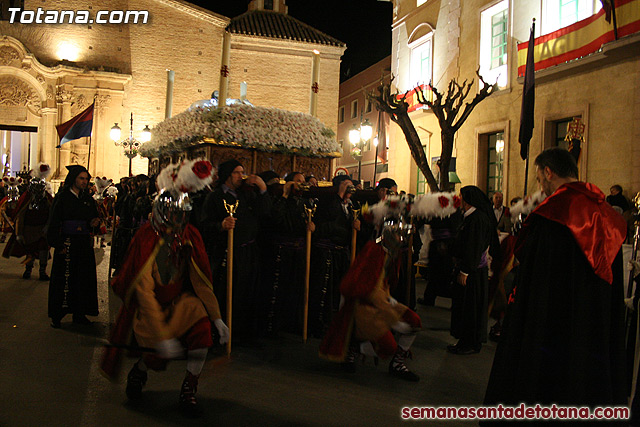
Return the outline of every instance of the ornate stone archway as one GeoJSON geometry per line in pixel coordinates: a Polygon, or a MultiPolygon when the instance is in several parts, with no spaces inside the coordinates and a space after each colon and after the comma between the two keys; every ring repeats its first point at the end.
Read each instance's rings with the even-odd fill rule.
{"type": "Polygon", "coordinates": [[[37,146],[32,153],[33,165],[40,161],[48,163],[55,169],[54,178],[62,179],[66,174],[65,164],[82,164],[89,167],[91,173],[106,174],[118,168],[110,160],[108,134],[105,129],[108,123],[115,121],[113,116],[119,117],[126,84],[131,81],[131,75],[100,71],[91,71],[65,65],[52,67],[43,66],[33,54],[29,53],[18,39],[7,36],[0,36],[0,125],[16,127],[37,127],[37,146]],[[88,106],[95,101],[94,124],[91,151],[91,164],[88,165],[89,155],[88,137],[67,143],[57,150],[58,138],[55,126],[68,120],[88,106]],[[112,105],[119,108],[111,110],[112,105]]]}

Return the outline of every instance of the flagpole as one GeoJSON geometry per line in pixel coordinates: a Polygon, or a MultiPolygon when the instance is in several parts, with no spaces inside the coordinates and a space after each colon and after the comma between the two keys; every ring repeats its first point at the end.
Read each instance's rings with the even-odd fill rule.
{"type": "Polygon", "coordinates": [[[91,141],[92,139],[90,134],[89,139],[88,151],[87,168],[87,172],[88,170],[90,175],[90,164],[91,146],[91,141]]]}
{"type": "Polygon", "coordinates": [[[535,67],[534,50],[535,28],[535,19],[533,17],[530,35],[527,48],[527,53],[526,68],[523,85],[522,105],[521,109],[520,126],[518,139],[520,144],[520,154],[525,163],[525,171],[523,197],[527,195],[529,165],[530,143],[534,126],[535,92],[535,67]]]}
{"type": "Polygon", "coordinates": [[[525,174],[524,187],[523,196],[524,198],[527,194],[528,180],[529,166],[529,143],[527,146],[527,155],[525,161],[525,174]]]}

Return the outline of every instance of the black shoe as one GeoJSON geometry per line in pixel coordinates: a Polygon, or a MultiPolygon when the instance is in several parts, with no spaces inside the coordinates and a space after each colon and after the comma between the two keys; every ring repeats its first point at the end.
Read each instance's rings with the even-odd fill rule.
{"type": "Polygon", "coordinates": [[[50,324],[52,328],[57,329],[61,328],[61,319],[52,319],[50,324]]]}
{"type": "Polygon", "coordinates": [[[408,369],[404,362],[408,358],[412,358],[411,352],[408,350],[404,350],[399,347],[391,360],[389,366],[389,373],[394,376],[401,379],[408,381],[415,382],[419,382],[419,376],[412,372],[408,369]]]}
{"type": "Polygon", "coordinates": [[[492,341],[498,342],[499,341],[501,336],[502,326],[501,322],[498,321],[490,328],[489,337],[492,341]]]}
{"type": "Polygon", "coordinates": [[[458,355],[465,355],[476,354],[480,352],[480,348],[466,347],[462,346],[462,347],[456,344],[457,345],[448,345],[446,350],[450,353],[458,355]]]}
{"type": "Polygon", "coordinates": [[[48,281],[50,280],[50,276],[45,272],[46,273],[40,273],[39,277],[39,281],[48,281]]]}
{"type": "Polygon", "coordinates": [[[23,279],[30,279],[32,270],[32,268],[27,267],[25,270],[25,271],[22,276],[23,279]]]}
{"type": "Polygon", "coordinates": [[[139,401],[142,396],[142,387],[146,384],[147,380],[147,372],[143,371],[139,369],[137,364],[138,363],[134,364],[127,377],[127,381],[126,394],[129,400],[134,401],[139,401]]]}
{"type": "Polygon", "coordinates": [[[92,323],[86,316],[82,315],[75,315],[74,313],[72,320],[75,324],[87,325],[92,323]]]}
{"type": "Polygon", "coordinates": [[[424,298],[418,298],[417,301],[418,304],[426,306],[435,306],[435,301],[427,300],[424,298]]]}
{"type": "Polygon", "coordinates": [[[197,402],[196,395],[199,376],[195,376],[188,371],[181,388],[179,400],[180,409],[184,416],[191,418],[196,418],[202,416],[202,409],[197,402]]]}
{"type": "Polygon", "coordinates": [[[360,354],[359,347],[359,343],[351,343],[348,348],[347,353],[345,357],[345,361],[341,363],[341,368],[344,372],[349,373],[356,373],[356,360],[360,354]]]}

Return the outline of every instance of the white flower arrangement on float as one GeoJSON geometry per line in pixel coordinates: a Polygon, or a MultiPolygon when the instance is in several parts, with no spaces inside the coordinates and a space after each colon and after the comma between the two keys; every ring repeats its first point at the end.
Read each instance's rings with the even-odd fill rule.
{"type": "Polygon", "coordinates": [[[318,156],[339,153],[342,149],[335,139],[333,131],[325,126],[316,118],[307,114],[272,108],[258,107],[241,104],[233,104],[220,109],[209,107],[198,107],[181,113],[160,123],[152,129],[152,140],[142,145],[140,152],[144,157],[156,157],[160,155],[168,155],[182,151],[188,146],[205,138],[212,138],[218,143],[258,149],[262,151],[276,151],[286,153],[295,153],[308,156],[318,156]]]}

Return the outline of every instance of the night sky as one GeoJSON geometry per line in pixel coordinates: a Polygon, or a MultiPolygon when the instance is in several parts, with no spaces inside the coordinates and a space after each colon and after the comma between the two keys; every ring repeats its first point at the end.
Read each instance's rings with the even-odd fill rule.
{"type": "MultiPolygon", "coordinates": [[[[345,80],[387,56],[391,54],[392,3],[374,0],[286,0],[289,15],[347,44],[347,49],[342,57],[341,72],[341,81],[345,80]]],[[[187,0],[192,3],[225,16],[232,18],[246,12],[248,1],[244,0],[187,0]]]]}

